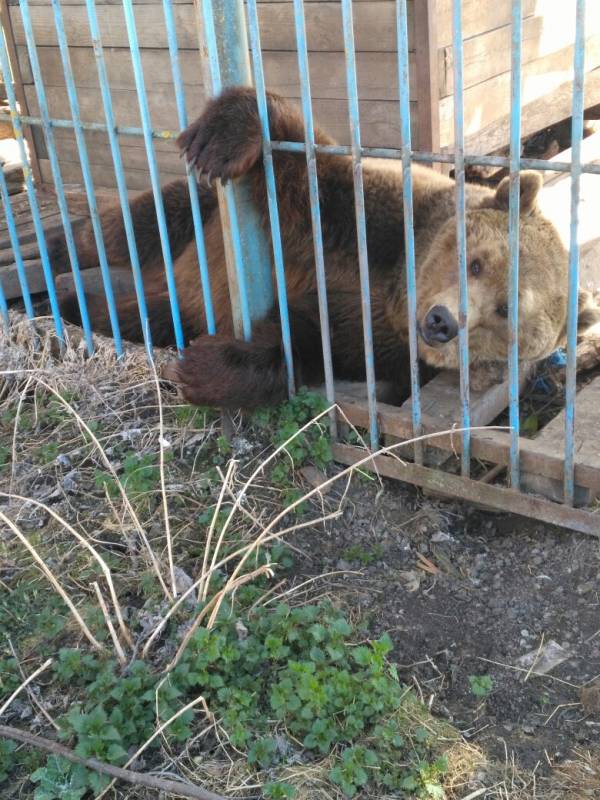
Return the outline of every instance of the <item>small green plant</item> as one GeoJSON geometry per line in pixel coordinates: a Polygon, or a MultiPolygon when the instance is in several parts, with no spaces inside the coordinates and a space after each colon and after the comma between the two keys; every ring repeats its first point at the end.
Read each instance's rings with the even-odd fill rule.
{"type": "Polygon", "coordinates": [[[363,547],[359,544],[354,544],[345,551],[344,550],[343,556],[346,560],[351,561],[358,562],[363,566],[367,567],[381,559],[384,553],[383,547],[379,544],[375,544],[369,549],[363,547]]]}
{"type": "Polygon", "coordinates": [[[0,471],[2,471],[9,465],[11,457],[11,450],[6,446],[0,444],[0,471]]]}
{"type": "Polygon", "coordinates": [[[98,773],[92,772],[79,765],[75,765],[62,757],[51,755],[48,759],[46,765],[36,770],[30,777],[31,781],[38,784],[34,794],[34,800],[80,800],[91,789],[98,794],[109,783],[98,773]]]}
{"type": "Polygon", "coordinates": [[[492,692],[494,684],[493,679],[490,675],[471,675],[469,678],[469,683],[472,694],[477,697],[485,698],[492,692]]]}
{"type": "Polygon", "coordinates": [[[269,800],[293,800],[296,796],[297,793],[295,787],[287,783],[283,782],[279,783],[269,782],[263,785],[263,796],[269,800]]]}
{"type": "Polygon", "coordinates": [[[0,739],[0,784],[6,780],[13,766],[14,760],[14,752],[16,749],[16,744],[13,740],[0,739]]]}
{"type": "MultiPolygon", "coordinates": [[[[155,461],[155,456],[151,454],[139,455],[131,452],[125,458],[122,465],[122,474],[119,478],[119,482],[130,498],[134,499],[153,491],[157,486],[160,476],[159,468],[155,461]]],[[[106,471],[96,470],[95,481],[97,488],[105,489],[111,497],[117,497],[120,492],[113,476],[106,471]]]]}

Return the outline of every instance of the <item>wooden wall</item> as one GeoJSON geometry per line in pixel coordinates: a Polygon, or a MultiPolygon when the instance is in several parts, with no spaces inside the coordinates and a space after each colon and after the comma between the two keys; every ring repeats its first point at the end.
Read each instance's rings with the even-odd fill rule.
{"type": "MultiPolygon", "coordinates": [[[[399,143],[399,124],[394,0],[360,0],[354,4],[362,137],[364,145],[398,147],[399,143]]],[[[341,143],[349,143],[345,66],[340,3],[306,0],[306,22],[315,118],[341,143]]],[[[153,128],[177,129],[177,117],[161,0],[136,0],[135,13],[153,128]]],[[[300,91],[295,44],[292,3],[263,0],[258,5],[267,87],[299,102],[300,91]]],[[[140,118],[122,8],[117,2],[98,0],[97,9],[101,29],[117,124],[140,125],[140,118]]],[[[63,0],[63,11],[83,121],[98,122],[104,119],[85,6],[81,0],[63,0]]],[[[70,114],[53,21],[53,14],[47,0],[30,0],[35,35],[51,116],[69,119],[70,114]]],[[[174,8],[188,115],[191,119],[201,111],[205,98],[192,1],[176,0],[174,8]]],[[[148,185],[145,151],[141,137],[120,137],[129,188],[143,188],[148,185]]],[[[114,185],[111,157],[105,134],[86,134],[94,178],[100,187],[114,185]]],[[[38,107],[18,8],[12,8],[12,25],[30,114],[37,115],[38,107]]],[[[55,133],[64,181],[80,182],[81,176],[73,133],[57,128],[55,133]]],[[[173,142],[157,140],[155,145],[164,181],[182,173],[181,163],[173,142]]],[[[36,146],[44,178],[51,179],[46,147],[39,129],[36,133],[36,146]]]]}
{"type": "MultiPolygon", "coordinates": [[[[510,105],[510,0],[463,0],[463,9],[466,146],[469,152],[486,153],[507,143],[510,105]]],[[[409,35],[411,51],[411,87],[414,148],[451,150],[453,139],[453,103],[452,0],[409,0],[409,35]]],[[[570,115],[575,3],[555,0],[523,0],[523,131],[525,135],[570,115]]],[[[399,125],[395,20],[395,0],[354,0],[354,10],[362,137],[363,145],[390,147],[399,146],[399,125]]],[[[316,119],[341,143],[349,143],[340,0],[305,0],[313,101],[316,119]]],[[[154,128],[177,129],[177,118],[161,0],[133,0],[152,121],[154,128]]],[[[259,0],[258,4],[267,86],[294,100],[300,97],[291,0],[259,0]]],[[[98,0],[97,5],[117,124],[140,125],[139,111],[120,0],[98,0]]],[[[103,123],[103,113],[84,0],[61,0],[83,120],[103,123]]],[[[46,87],[51,116],[66,119],[70,114],[49,0],[29,0],[41,67],[46,87]]],[[[173,0],[188,114],[191,119],[201,111],[205,99],[192,0],[173,0]]],[[[600,102],[600,0],[589,0],[587,20],[586,106],[600,102]]],[[[142,137],[120,137],[128,184],[133,189],[146,188],[149,183],[142,137]]],[[[22,23],[16,0],[10,0],[13,33],[30,114],[38,115],[38,105],[25,45],[22,23]]],[[[86,134],[94,178],[99,186],[114,186],[111,157],[105,134],[86,134]]],[[[55,133],[64,181],[71,183],[82,181],[73,133],[59,128],[55,133]]],[[[155,146],[164,181],[183,173],[173,142],[157,140],[155,146]]],[[[51,179],[45,143],[39,129],[34,134],[43,178],[51,179]]]]}

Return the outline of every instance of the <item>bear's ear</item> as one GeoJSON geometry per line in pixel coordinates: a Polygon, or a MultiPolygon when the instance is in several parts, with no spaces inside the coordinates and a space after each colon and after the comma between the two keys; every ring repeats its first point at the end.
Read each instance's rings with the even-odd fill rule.
{"type": "MultiPolygon", "coordinates": [[[[543,182],[541,177],[537,172],[529,171],[523,171],[520,175],[520,214],[524,216],[532,213],[535,209],[537,196],[541,188],[543,182]]],[[[495,199],[494,203],[496,208],[503,210],[508,210],[509,204],[510,177],[505,177],[499,184],[496,190],[495,199]]]]}
{"type": "Polygon", "coordinates": [[[585,332],[596,325],[600,324],[600,306],[593,294],[584,289],[580,289],[578,300],[578,331],[580,334],[585,332]]]}

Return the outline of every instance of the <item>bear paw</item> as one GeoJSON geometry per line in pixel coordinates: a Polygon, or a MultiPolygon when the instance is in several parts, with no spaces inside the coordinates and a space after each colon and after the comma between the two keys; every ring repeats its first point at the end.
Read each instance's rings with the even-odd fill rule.
{"type": "Polygon", "coordinates": [[[199,176],[205,176],[209,182],[218,177],[224,184],[229,180],[243,175],[254,165],[260,156],[262,138],[255,91],[247,88],[234,87],[227,90],[218,97],[209,101],[202,115],[177,137],[177,144],[191,166],[195,168],[199,176]]]}

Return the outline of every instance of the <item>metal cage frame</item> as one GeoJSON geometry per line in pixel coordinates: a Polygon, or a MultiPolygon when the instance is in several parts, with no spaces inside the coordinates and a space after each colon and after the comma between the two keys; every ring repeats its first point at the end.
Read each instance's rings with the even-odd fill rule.
{"type": "MultiPolygon", "coordinates": [[[[572,113],[572,162],[567,164],[520,157],[522,0],[512,0],[510,157],[468,155],[464,148],[463,79],[461,0],[453,0],[454,154],[412,151],[411,141],[408,52],[407,0],[396,0],[397,42],[401,147],[396,149],[361,146],[352,0],[341,0],[351,146],[315,145],[303,0],[292,0],[305,132],[305,142],[272,141],[270,137],[256,0],[246,0],[247,25],[243,0],[195,0],[205,80],[214,93],[231,84],[250,84],[253,71],[263,136],[263,151],[271,228],[271,244],[260,229],[243,180],[218,189],[220,211],[224,225],[236,334],[250,339],[253,320],[262,318],[277,295],[290,393],[293,389],[293,361],[273,161],[274,150],[304,154],[307,163],[326,390],[331,405],[336,402],[331,350],[316,157],[320,153],[348,155],[352,157],[367,389],[365,403],[342,401],[343,411],[351,421],[368,429],[371,448],[376,451],[382,434],[407,439],[436,435],[435,445],[461,452],[461,477],[422,466],[422,450],[415,446],[414,463],[402,463],[384,454],[374,458],[379,472],[446,494],[599,535],[598,516],[574,507],[576,484],[600,486],[599,478],[576,463],[574,443],[576,394],[576,353],[579,269],[578,222],[579,185],[582,173],[600,174],[600,164],[582,164],[586,0],[574,0],[576,27],[572,113]],[[519,437],[518,285],[519,281],[519,174],[523,168],[571,173],[571,195],[564,458],[542,459],[536,445],[519,437]],[[453,434],[438,435],[422,411],[418,373],[415,259],[411,167],[412,162],[454,164],[456,183],[461,429],[453,434]],[[472,429],[469,386],[468,295],[465,230],[465,165],[508,167],[510,174],[509,232],[509,442],[498,431],[472,429]],[[400,159],[402,166],[412,399],[411,420],[378,403],[376,399],[362,164],[364,157],[400,159]],[[563,481],[565,503],[560,504],[519,492],[522,465],[563,481]],[[486,484],[469,477],[472,456],[509,468],[510,488],[486,484]],[[271,285],[271,256],[276,280],[275,290],[271,285]]],[[[85,139],[85,131],[102,131],[108,134],[146,347],[151,358],[152,349],[144,291],[119,145],[119,136],[143,137],[156,209],[177,348],[181,351],[184,341],[154,142],[155,138],[174,139],[179,131],[159,131],[152,128],[137,35],[133,0],[122,0],[142,127],[116,126],[95,0],[85,0],[102,99],[104,122],[82,122],[60,0],[51,1],[72,119],[53,119],[49,115],[28,0],[18,0],[40,113],[38,118],[21,113],[13,84],[7,40],[0,36],[0,65],[5,81],[10,113],[24,165],[27,161],[24,138],[26,126],[42,127],[70,258],[87,350],[93,352],[93,339],[53,132],[56,127],[74,130],[117,354],[124,352],[85,139]]],[[[25,169],[25,182],[57,336],[62,340],[64,333],[32,173],[25,169]]],[[[215,321],[196,179],[188,167],[187,174],[208,332],[215,333],[215,321]]],[[[172,0],[162,0],[177,108],[177,127],[185,129],[187,121],[172,0]]],[[[0,189],[27,316],[33,317],[34,311],[5,177],[0,170],[0,189]]],[[[365,457],[362,450],[337,443],[335,457],[349,464],[365,457]]],[[[0,284],[0,314],[8,322],[8,305],[0,284]]]]}

